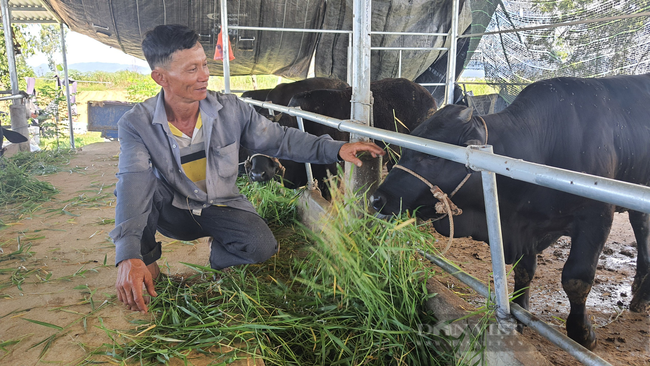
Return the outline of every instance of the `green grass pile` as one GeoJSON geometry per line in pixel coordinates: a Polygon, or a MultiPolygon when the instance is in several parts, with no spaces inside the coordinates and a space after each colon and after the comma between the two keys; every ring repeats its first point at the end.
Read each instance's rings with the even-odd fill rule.
{"type": "MultiPolygon", "coordinates": [[[[114,342],[99,352],[117,362],[132,362],[147,365],[166,363],[175,357],[187,363],[201,355],[209,357],[215,365],[227,364],[246,357],[263,359],[266,365],[448,365],[458,361],[447,346],[445,351],[424,345],[442,341],[417,331],[422,324],[436,324],[436,320],[425,311],[424,304],[428,297],[424,284],[428,273],[416,249],[431,251],[434,239],[430,233],[417,225],[414,219],[405,218],[387,222],[367,214],[365,208],[354,199],[347,199],[334,193],[332,214],[325,219],[322,233],[309,232],[296,222],[294,213],[282,219],[283,226],[272,225],[280,242],[288,238],[275,257],[263,264],[235,268],[227,274],[191,263],[197,274],[188,278],[169,277],[157,285],[158,298],[153,299],[150,309],[151,321],[142,323],[131,334],[105,329],[114,342]]],[[[257,206],[264,217],[273,206],[279,211],[294,211],[295,192],[276,187],[255,185],[240,187],[257,206]],[[276,195],[280,204],[270,199],[276,195]]]]}
{"type": "Polygon", "coordinates": [[[22,210],[29,210],[37,205],[41,202],[50,200],[57,191],[49,182],[43,182],[38,180],[28,173],[28,168],[17,165],[13,160],[1,158],[0,161],[0,206],[5,206],[15,204],[19,204],[22,210]]]}
{"type": "Polygon", "coordinates": [[[31,175],[43,175],[52,174],[61,171],[63,167],[69,164],[71,156],[75,153],[70,149],[57,149],[55,150],[43,150],[36,152],[19,152],[12,156],[9,160],[18,167],[31,175]]]}
{"type": "Polygon", "coordinates": [[[286,226],[290,226],[298,220],[297,214],[296,205],[298,195],[296,191],[285,188],[273,180],[267,184],[254,182],[250,182],[247,178],[240,178],[237,184],[240,192],[247,197],[256,208],[259,215],[266,220],[271,228],[286,226]]]}
{"type": "Polygon", "coordinates": [[[38,180],[33,176],[51,174],[60,171],[69,163],[73,151],[68,149],[60,149],[56,150],[44,150],[37,152],[20,152],[9,158],[4,157],[0,158],[0,205],[5,213],[16,209],[20,212],[32,211],[38,207],[41,202],[48,201],[58,192],[50,183],[38,180]]]}

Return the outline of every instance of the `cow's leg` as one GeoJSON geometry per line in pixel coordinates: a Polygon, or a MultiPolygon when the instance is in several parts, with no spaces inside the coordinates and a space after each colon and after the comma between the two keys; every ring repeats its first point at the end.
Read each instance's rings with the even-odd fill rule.
{"type": "Polygon", "coordinates": [[[637,243],[637,268],[636,273],[632,287],[633,298],[630,304],[630,310],[637,312],[645,312],[650,306],[650,214],[630,210],[629,214],[630,222],[634,231],[637,243]]]}
{"type": "MultiPolygon", "coordinates": [[[[523,256],[514,267],[515,281],[514,295],[516,296],[513,301],[528,311],[529,307],[530,284],[534,276],[537,266],[537,259],[535,254],[529,254],[523,256]]],[[[517,329],[520,333],[522,332],[524,327],[523,323],[518,322],[517,329]]]]}
{"type": "Polygon", "coordinates": [[[567,335],[574,340],[590,350],[596,347],[597,341],[586,311],[586,301],[594,280],[598,259],[610,230],[613,218],[613,209],[599,205],[585,207],[582,215],[577,215],[573,232],[571,236],[572,242],[569,256],[564,266],[562,274],[562,284],[570,303],[570,313],[566,321],[567,335]]]}
{"type": "Polygon", "coordinates": [[[530,291],[529,289],[530,283],[534,277],[537,266],[537,259],[535,254],[527,254],[521,258],[514,268],[515,280],[514,295],[517,296],[513,301],[528,311],[529,308],[529,299],[530,291]]]}

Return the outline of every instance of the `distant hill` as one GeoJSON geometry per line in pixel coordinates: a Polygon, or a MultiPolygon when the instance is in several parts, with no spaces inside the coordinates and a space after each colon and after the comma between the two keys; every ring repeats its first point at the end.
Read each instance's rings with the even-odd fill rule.
{"type": "MultiPolygon", "coordinates": [[[[152,71],[147,67],[125,64],[101,62],[85,62],[83,63],[76,63],[67,65],[69,70],[76,70],[82,72],[102,71],[107,72],[114,72],[124,70],[136,71],[143,74],[147,74],[152,71]]],[[[41,64],[33,68],[37,75],[42,75],[50,71],[49,70],[46,64],[41,64]]]]}

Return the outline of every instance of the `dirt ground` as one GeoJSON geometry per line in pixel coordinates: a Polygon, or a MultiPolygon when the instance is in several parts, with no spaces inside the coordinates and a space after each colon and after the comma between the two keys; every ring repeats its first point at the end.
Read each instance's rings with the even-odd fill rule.
{"type": "MultiPolygon", "coordinates": [[[[116,141],[85,146],[71,161],[68,167],[69,171],[41,177],[53,184],[61,193],[29,217],[17,218],[10,212],[0,212],[0,219],[9,226],[0,227],[0,365],[38,365],[42,351],[48,347],[40,362],[75,365],[84,361],[88,354],[105,343],[113,344],[105,330],[119,330],[109,335],[120,340],[120,332],[147,329],[150,316],[128,311],[120,305],[115,295],[114,285],[117,272],[114,266],[114,246],[107,233],[114,227],[114,198],[119,146],[116,141]],[[24,249],[22,254],[7,255],[18,250],[19,246],[24,249]],[[144,321],[145,325],[135,325],[134,321],[144,321]],[[20,283],[22,278],[21,290],[13,283],[20,283]],[[26,319],[48,324],[37,324],[26,319]]],[[[209,248],[205,239],[192,242],[180,242],[161,238],[163,242],[162,270],[169,274],[193,272],[179,262],[208,265],[209,248]]],[[[193,365],[206,365],[215,360],[198,357],[192,360],[193,365]]],[[[109,357],[98,355],[91,358],[96,361],[108,361],[109,357]]],[[[254,365],[256,361],[242,362],[234,365],[254,365]]]]}
{"type": "MultiPolygon", "coordinates": [[[[599,343],[594,353],[613,365],[650,365],[650,317],[646,314],[633,313],[628,310],[631,299],[631,286],[636,267],[636,242],[626,213],[616,214],[611,232],[599,261],[595,282],[587,302],[587,306],[599,343]]],[[[563,334],[567,334],[563,323],[569,312],[569,304],[561,284],[561,272],[570,248],[570,238],[563,237],[538,256],[538,268],[531,284],[530,311],[544,321],[559,330],[563,334]]],[[[483,242],[474,241],[468,238],[456,238],[445,256],[460,266],[463,270],[484,282],[490,277],[491,267],[489,247],[483,242]]],[[[581,363],[530,328],[525,328],[523,334],[553,365],[573,366],[581,363]]],[[[484,299],[459,281],[449,275],[438,279],[464,299],[477,307],[485,303],[484,299]]],[[[436,246],[442,250],[449,240],[445,237],[437,235],[439,239],[436,246]]],[[[514,290],[514,276],[509,275],[509,293],[514,290]]]]}
{"type": "MultiPolygon", "coordinates": [[[[116,182],[118,142],[106,142],[87,146],[72,159],[67,171],[41,178],[52,183],[61,193],[30,216],[16,218],[12,212],[0,212],[0,220],[9,225],[0,228],[0,365],[36,365],[44,349],[41,361],[70,365],[82,362],[89,353],[105,343],[112,344],[111,338],[123,339],[120,332],[147,328],[148,316],[128,311],[118,304],[115,294],[114,246],[107,234],[113,227],[115,201],[112,193],[116,182]],[[132,322],[141,320],[146,324],[138,326],[132,322]],[[21,248],[23,252],[9,256],[21,248]]],[[[595,285],[587,303],[600,341],[596,353],[614,365],[650,365],[650,319],[647,314],[632,314],[627,308],[631,298],[630,287],[635,268],[635,241],[625,215],[617,215],[613,230],[601,260],[595,285]]],[[[530,310],[564,332],[562,321],[568,314],[568,303],[559,283],[561,267],[568,254],[569,240],[560,241],[540,255],[538,271],[533,283],[530,310]]],[[[163,239],[163,270],[168,273],[191,272],[181,262],[207,265],[209,247],[205,239],[189,243],[163,239]]],[[[490,271],[489,251],[487,245],[466,239],[456,239],[447,256],[476,277],[486,280],[490,271]]],[[[523,334],[555,365],[578,365],[577,361],[527,328],[523,334]]],[[[440,279],[469,302],[479,304],[481,299],[448,275],[440,279]]],[[[207,365],[211,360],[198,358],[191,361],[196,365],[207,365]]],[[[109,361],[107,356],[95,355],[93,361],[109,361]]]]}

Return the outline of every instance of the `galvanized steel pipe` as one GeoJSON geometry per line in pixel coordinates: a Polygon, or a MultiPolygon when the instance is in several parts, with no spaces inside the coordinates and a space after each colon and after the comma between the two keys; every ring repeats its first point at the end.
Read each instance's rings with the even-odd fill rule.
{"type": "Polygon", "coordinates": [[[0,97],[0,101],[11,100],[23,99],[25,96],[21,94],[15,94],[17,95],[13,95],[4,97],[0,97]]]}
{"type": "Polygon", "coordinates": [[[311,33],[323,33],[346,34],[352,34],[352,31],[340,30],[313,29],[290,28],[268,27],[241,26],[229,26],[230,29],[247,30],[270,31],[288,32],[311,33]]]}
{"type": "MultiPolygon", "coordinates": [[[[498,197],[496,177],[495,173],[487,171],[481,171],[482,183],[483,188],[490,248],[492,267],[495,286],[495,291],[497,306],[497,316],[501,321],[511,322],[512,318],[510,314],[510,310],[507,283],[507,276],[504,256],[498,197]]],[[[492,154],[492,145],[478,147],[482,150],[492,154]]]]}
{"type": "Polygon", "coordinates": [[[454,91],[455,83],[457,47],[458,32],[459,12],[459,0],[452,0],[452,5],[451,24],[447,41],[449,42],[447,71],[446,80],[446,97],[445,99],[447,104],[454,104],[454,91]]]}
{"type": "Polygon", "coordinates": [[[374,139],[447,159],[463,164],[475,170],[488,170],[515,179],[574,194],[634,210],[650,213],[650,187],[615,180],[529,162],[500,155],[489,153],[409,135],[362,125],[348,120],[341,120],[267,102],[262,102],[246,98],[242,98],[248,103],[286,113],[290,115],[303,117],[342,131],[363,135],[374,139]]]}
{"type": "MultiPolygon", "coordinates": [[[[307,178],[307,186],[309,190],[313,190],[315,189],[315,185],[313,175],[311,164],[312,163],[305,163],[306,174],[307,178]]],[[[299,129],[304,132],[305,132],[303,117],[296,117],[299,129]]]]}
{"type": "Polygon", "coordinates": [[[448,33],[438,33],[416,32],[402,32],[380,31],[373,31],[372,30],[371,35],[387,35],[408,36],[445,36],[445,37],[449,35],[448,33]]]}
{"type": "Polygon", "coordinates": [[[220,0],[221,16],[221,35],[222,47],[223,63],[224,93],[230,93],[230,79],[229,54],[230,50],[229,45],[228,24],[227,15],[227,0],[220,0]]]}
{"type": "Polygon", "coordinates": [[[374,50],[399,50],[418,51],[422,51],[441,50],[448,50],[448,48],[446,47],[397,47],[379,46],[375,46],[377,47],[372,47],[369,49],[374,50]]]}
{"type": "Polygon", "coordinates": [[[70,145],[71,149],[75,149],[74,132],[73,127],[72,112],[70,98],[69,79],[68,74],[67,55],[65,41],[65,31],[63,23],[59,23],[60,27],[61,38],[62,52],[64,72],[66,93],[65,93],[67,105],[68,116],[70,139],[70,145]]]}
{"type": "Polygon", "coordinates": [[[11,15],[8,3],[8,0],[1,0],[2,20],[3,25],[5,42],[8,66],[10,75],[10,79],[12,94],[19,94],[19,88],[15,57],[15,53],[13,45],[11,22],[11,15]]]}
{"type": "MultiPolygon", "coordinates": [[[[350,118],[366,126],[372,125],[372,94],[370,90],[371,78],[371,69],[370,65],[371,57],[371,0],[354,0],[353,5],[352,80],[351,84],[352,89],[350,118]]],[[[354,167],[350,162],[345,162],[346,184],[353,192],[359,192],[362,187],[367,189],[379,183],[381,168],[380,170],[381,159],[373,159],[358,167],[354,167]]],[[[366,136],[351,133],[349,138],[350,142],[367,141],[366,136]]]]}
{"type": "MultiPolygon", "coordinates": [[[[355,0],[353,6],[353,20],[352,78],[351,115],[351,119],[358,121],[366,125],[370,122],[371,112],[370,69],[370,34],[371,0],[355,0]]],[[[360,136],[351,135],[349,141],[359,141],[364,139],[360,136]]]]}
{"type": "MultiPolygon", "coordinates": [[[[579,361],[586,365],[601,366],[611,366],[608,362],[603,359],[537,318],[532,314],[515,303],[511,303],[511,312],[517,320],[535,330],[554,344],[566,351],[573,356],[579,361]]],[[[479,294],[484,297],[492,300],[493,295],[490,291],[487,286],[474,277],[454,266],[441,257],[437,256],[418,250],[420,254],[473,289],[479,294]]]]}

